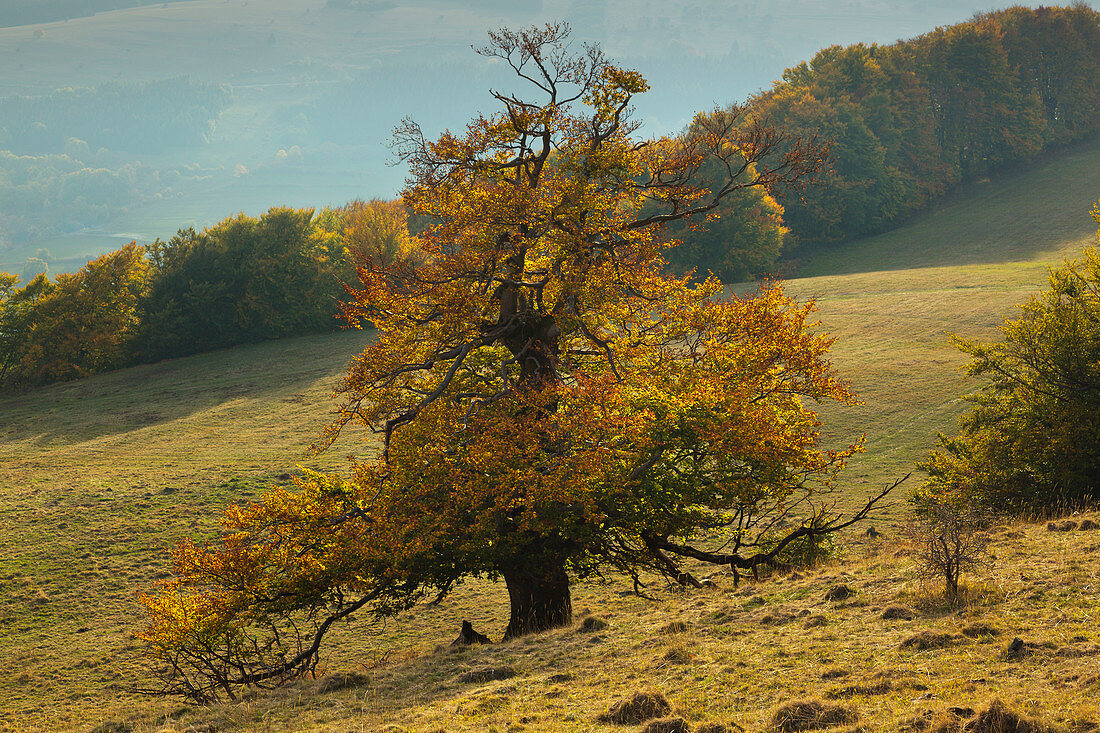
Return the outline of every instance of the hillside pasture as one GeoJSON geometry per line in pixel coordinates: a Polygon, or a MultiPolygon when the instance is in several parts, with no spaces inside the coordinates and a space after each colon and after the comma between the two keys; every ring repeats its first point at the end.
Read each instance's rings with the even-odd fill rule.
{"type": "MultiPolygon", "coordinates": [[[[982,708],[997,695],[1011,708],[1071,728],[1074,720],[1099,722],[1096,554],[1100,533],[1047,533],[1041,524],[996,530],[992,568],[971,581],[969,601],[960,614],[943,607],[915,577],[900,526],[908,511],[902,499],[873,522],[887,537],[881,542],[848,538],[846,563],[778,581],[735,587],[720,574],[714,591],[689,592],[654,584],[656,603],[629,594],[630,584],[615,578],[576,585],[574,604],[610,622],[607,630],[587,635],[568,629],[487,648],[453,652],[447,647],[463,619],[498,639],[508,613],[503,586],[472,579],[438,607],[423,607],[374,627],[364,620],[335,631],[321,673],[355,672],[353,685],[329,693],[312,680],[207,710],[130,693],[145,672],[134,634],[141,624],[136,594],[168,575],[168,548],[183,536],[213,537],[221,509],[229,502],[250,500],[272,484],[286,484],[300,466],[344,471],[348,453],[371,453],[372,443],[353,433],[320,457],[306,453],[332,408],[330,393],[344,367],[370,335],[353,332],[259,344],[134,368],[0,398],[0,650],[8,665],[0,692],[0,730],[87,730],[114,722],[137,731],[230,730],[524,730],[621,730],[595,721],[618,699],[639,689],[657,688],[692,722],[732,722],[760,731],[777,705],[801,696],[831,699],[858,709],[864,729],[890,731],[947,715],[947,706],[982,708]],[[458,673],[488,665],[515,667],[516,678],[481,684],[457,683],[458,673]],[[950,636],[946,648],[916,651],[900,644],[923,630],[950,636]],[[1032,645],[1026,658],[1003,658],[1000,652],[1016,634],[1032,645]],[[885,624],[880,614],[891,604],[912,608],[915,619],[885,624]],[[841,582],[858,591],[849,603],[825,602],[824,593],[841,582]],[[999,634],[966,636],[964,627],[981,622],[999,634]],[[689,622],[683,631],[661,630],[677,619],[689,622]]],[[[853,464],[843,484],[841,502],[849,502],[909,471],[962,410],[962,358],[946,342],[950,332],[993,339],[1003,317],[1044,283],[1046,269],[1096,239],[1088,212],[1100,151],[1095,145],[978,187],[894,232],[802,264],[810,276],[789,281],[790,292],[817,299],[823,329],[836,335],[835,366],[852,380],[865,405],[823,411],[829,439],[847,442],[865,432],[869,451],[853,464]]]]}

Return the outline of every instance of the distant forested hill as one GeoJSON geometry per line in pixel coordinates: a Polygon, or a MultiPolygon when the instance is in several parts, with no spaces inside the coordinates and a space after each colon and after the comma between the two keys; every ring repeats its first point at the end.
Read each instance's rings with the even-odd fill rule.
{"type": "Polygon", "coordinates": [[[54,22],[93,15],[98,12],[177,2],[182,0],[158,0],[154,3],[147,0],[5,0],[0,5],[0,27],[10,27],[40,23],[54,22]]]}
{"type": "Polygon", "coordinates": [[[169,148],[203,143],[218,117],[232,99],[228,87],[178,77],[154,82],[114,82],[96,88],[60,89],[48,95],[30,97],[12,96],[0,100],[0,148],[23,154],[61,153],[76,140],[87,144],[93,151],[101,148],[139,153],[157,153],[169,148]]]}
{"type": "Polygon", "coordinates": [[[113,82],[96,88],[55,90],[52,94],[31,97],[13,96],[0,99],[0,250],[67,231],[103,224],[129,207],[146,200],[187,176],[186,166],[155,169],[134,159],[135,155],[160,153],[174,148],[202,145],[232,97],[228,87],[179,78],[150,82],[113,82]]]}
{"type": "Polygon", "coordinates": [[[1032,159],[1041,152],[1091,138],[1100,133],[1100,14],[1081,2],[1069,7],[1009,8],[887,46],[857,44],[825,48],[812,59],[786,71],[771,89],[752,100],[753,110],[789,130],[833,141],[833,171],[799,200],[787,200],[785,219],[800,245],[813,247],[886,231],[949,190],[1032,159]]]}

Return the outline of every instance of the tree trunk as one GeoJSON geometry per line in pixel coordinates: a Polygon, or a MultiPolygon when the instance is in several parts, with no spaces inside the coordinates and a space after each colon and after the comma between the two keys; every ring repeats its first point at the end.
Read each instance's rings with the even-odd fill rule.
{"type": "Polygon", "coordinates": [[[541,566],[522,566],[506,568],[502,571],[510,597],[510,620],[504,635],[504,640],[565,625],[572,624],[571,598],[568,577],[561,563],[549,563],[541,566]]]}
{"type": "Polygon", "coordinates": [[[948,601],[953,604],[957,603],[958,597],[958,585],[960,572],[960,568],[948,560],[945,570],[945,578],[946,582],[945,593],[948,601]]]}
{"type": "MultiPolygon", "coordinates": [[[[520,367],[517,389],[539,391],[559,381],[556,369],[561,331],[554,317],[537,309],[535,295],[524,286],[525,249],[509,259],[508,280],[501,284],[495,295],[500,304],[499,325],[508,327],[499,340],[516,359],[520,367]]],[[[527,553],[500,563],[510,598],[510,618],[504,640],[573,623],[568,575],[564,570],[563,554],[544,551],[544,544],[533,537],[527,553]]],[[[557,400],[538,406],[538,414],[544,417],[557,411],[557,400]]],[[[521,236],[526,238],[527,232],[523,226],[521,236]]],[[[514,513],[523,513],[522,505],[514,513]]]]}

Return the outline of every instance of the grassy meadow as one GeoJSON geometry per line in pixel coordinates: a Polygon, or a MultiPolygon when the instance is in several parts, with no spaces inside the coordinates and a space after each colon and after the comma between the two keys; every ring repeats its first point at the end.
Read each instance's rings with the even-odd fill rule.
{"type": "MultiPolygon", "coordinates": [[[[992,698],[1067,730],[1092,730],[1100,721],[1099,532],[1048,532],[1042,523],[996,529],[990,566],[969,579],[962,611],[945,608],[915,574],[901,528],[907,512],[902,496],[873,522],[885,539],[846,538],[844,562],[738,588],[720,573],[714,589],[687,591],[654,584],[655,603],[628,593],[629,584],[616,578],[574,586],[576,618],[591,613],[609,625],[593,633],[564,629],[499,645],[453,651],[448,645],[464,619],[498,639],[508,617],[504,586],[470,580],[438,607],[421,607],[381,625],[350,624],[333,633],[319,681],[309,680],[208,709],[135,695],[144,667],[133,633],[142,624],[135,595],[168,573],[167,548],[184,535],[212,536],[222,507],[288,480],[302,466],[340,470],[350,453],[370,451],[370,443],[351,433],[320,457],[306,451],[331,411],[330,389],[370,334],[351,332],[260,344],[134,368],[0,399],[0,654],[6,662],[0,693],[0,730],[151,731],[293,730],[344,731],[603,731],[636,729],[596,721],[614,702],[639,690],[659,689],[692,724],[719,722],[761,731],[778,705],[796,698],[818,698],[859,712],[847,730],[922,730],[948,720],[950,707],[985,708],[992,698]],[[459,673],[488,665],[512,667],[516,676],[488,683],[458,683],[459,673]],[[825,601],[825,592],[841,583],[856,591],[848,600],[825,601]],[[1014,635],[1027,642],[1020,659],[1001,655],[1014,635]],[[933,648],[901,645],[926,630],[933,648]],[[882,619],[890,606],[904,606],[907,618],[882,619]],[[336,672],[351,674],[343,687],[332,681],[336,672]]],[[[853,501],[910,470],[963,409],[963,359],[946,342],[950,332],[993,339],[1000,321],[1044,283],[1046,270],[1096,240],[1088,209],[1097,199],[1100,145],[1093,144],[963,192],[899,230],[798,263],[805,275],[788,281],[789,292],[818,301],[822,328],[836,335],[835,364],[856,385],[865,405],[823,410],[830,437],[847,442],[866,433],[868,450],[849,469],[840,501],[853,501]]]]}

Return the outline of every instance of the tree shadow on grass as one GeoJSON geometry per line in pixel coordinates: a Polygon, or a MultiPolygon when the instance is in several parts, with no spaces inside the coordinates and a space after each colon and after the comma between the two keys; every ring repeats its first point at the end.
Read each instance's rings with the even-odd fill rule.
{"type": "Polygon", "coordinates": [[[970,184],[936,202],[933,206],[896,230],[796,257],[794,277],[811,277],[918,268],[1028,262],[1044,258],[1058,263],[1063,256],[1075,256],[1084,244],[1095,243],[1096,225],[1088,213],[1100,195],[1096,183],[1100,170],[1100,140],[1094,140],[1017,168],[987,182],[970,184]]]}
{"type": "Polygon", "coordinates": [[[7,442],[30,442],[39,447],[56,447],[157,426],[240,400],[262,400],[266,413],[276,409],[272,403],[283,403],[291,414],[308,406],[322,414],[332,409],[329,393],[353,355],[359,352],[372,336],[363,332],[343,332],[292,338],[240,346],[229,349],[118,370],[75,381],[50,385],[21,394],[0,396],[0,447],[7,442]]]}

